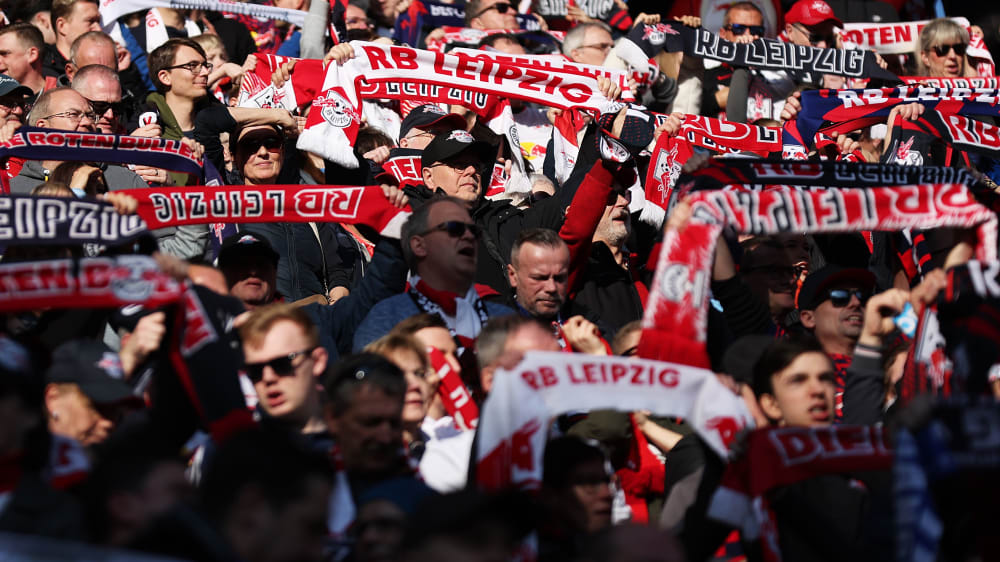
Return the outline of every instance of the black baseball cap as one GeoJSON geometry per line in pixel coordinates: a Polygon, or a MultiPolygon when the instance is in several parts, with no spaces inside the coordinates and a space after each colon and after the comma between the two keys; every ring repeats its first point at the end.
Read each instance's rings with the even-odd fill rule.
{"type": "Polygon", "coordinates": [[[46,374],[46,383],[75,383],[86,396],[96,405],[109,405],[137,399],[133,394],[131,388],[125,381],[121,363],[118,354],[102,343],[94,340],[76,339],[65,343],[56,348],[52,355],[52,363],[46,374]]]}
{"type": "Polygon", "coordinates": [[[466,151],[471,150],[475,152],[479,159],[485,166],[494,162],[497,148],[486,142],[477,140],[468,132],[462,129],[456,129],[438,135],[431,141],[423,151],[421,158],[421,167],[426,168],[438,162],[442,162],[454,157],[466,151]]]}
{"type": "Polygon", "coordinates": [[[276,266],[280,256],[272,247],[265,237],[246,231],[231,235],[224,240],[221,246],[218,257],[218,268],[225,268],[230,261],[246,255],[256,255],[270,257],[276,266]]]}
{"type": "Polygon", "coordinates": [[[4,74],[0,74],[0,96],[4,96],[12,94],[20,94],[26,96],[31,96],[34,94],[31,89],[26,86],[21,85],[16,79],[4,74]]]}
{"type": "Polygon", "coordinates": [[[411,110],[403,120],[400,127],[399,138],[402,139],[413,128],[418,128],[422,129],[439,124],[447,125],[453,128],[464,128],[467,124],[465,118],[458,114],[454,113],[448,113],[435,104],[424,104],[411,110]]]}
{"type": "Polygon", "coordinates": [[[797,309],[802,310],[813,310],[826,300],[826,290],[835,285],[849,282],[856,283],[858,288],[870,291],[874,289],[876,282],[875,276],[869,270],[858,268],[849,268],[833,264],[829,264],[809,274],[801,286],[797,301],[797,309]]]}

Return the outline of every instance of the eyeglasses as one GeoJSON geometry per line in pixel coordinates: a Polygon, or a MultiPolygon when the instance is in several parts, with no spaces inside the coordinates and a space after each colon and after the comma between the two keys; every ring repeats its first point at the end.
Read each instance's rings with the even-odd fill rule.
{"type": "Polygon", "coordinates": [[[810,44],[814,46],[821,41],[825,42],[829,46],[833,46],[835,43],[834,39],[832,35],[826,35],[819,33],[815,33],[803,25],[799,24],[795,24],[794,27],[807,36],[810,44]]]}
{"type": "Polygon", "coordinates": [[[192,61],[188,63],[166,67],[165,70],[180,69],[185,69],[193,74],[197,74],[201,68],[206,72],[211,72],[214,65],[206,61],[192,61]]]}
{"type": "Polygon", "coordinates": [[[125,105],[123,102],[110,102],[89,100],[92,107],[97,116],[101,116],[105,115],[109,109],[112,111],[113,116],[118,117],[124,113],[125,105]]]}
{"type": "Polygon", "coordinates": [[[431,228],[422,234],[423,235],[438,231],[446,232],[451,238],[461,238],[468,230],[473,236],[478,239],[482,233],[482,229],[479,225],[472,223],[467,223],[459,221],[446,221],[431,228]]]}
{"type": "Polygon", "coordinates": [[[614,47],[613,43],[603,42],[605,43],[600,43],[592,45],[582,45],[581,48],[591,48],[599,50],[603,52],[607,52],[614,47]]]}
{"type": "Polygon", "coordinates": [[[931,47],[937,56],[942,57],[946,56],[951,50],[955,51],[956,55],[960,56],[964,56],[967,49],[967,45],[963,43],[957,43],[949,45],[938,45],[931,47]]]}
{"type": "Polygon", "coordinates": [[[847,306],[851,301],[852,296],[856,298],[863,306],[871,296],[869,292],[858,289],[832,289],[827,292],[827,297],[835,308],[841,308],[847,306]]]}
{"type": "Polygon", "coordinates": [[[8,111],[12,111],[20,107],[25,112],[29,111],[32,105],[27,98],[13,98],[8,97],[4,98],[0,98],[0,108],[4,108],[8,111]]]}
{"type": "Polygon", "coordinates": [[[265,147],[268,152],[279,152],[283,147],[283,141],[277,137],[271,136],[265,136],[238,141],[237,148],[242,151],[246,151],[252,154],[258,152],[261,146],[265,147]]]}
{"type": "Polygon", "coordinates": [[[514,8],[512,4],[504,2],[500,2],[492,5],[484,9],[477,13],[475,17],[478,17],[491,10],[495,9],[498,13],[503,14],[507,13],[510,9],[514,8]]]}
{"type": "Polygon", "coordinates": [[[57,117],[66,119],[70,121],[79,124],[85,117],[93,122],[97,122],[98,116],[94,111],[83,112],[78,110],[70,110],[54,114],[43,117],[43,119],[49,119],[57,117]]]}
{"type": "Polygon", "coordinates": [[[481,176],[483,172],[484,164],[476,160],[466,159],[456,161],[442,162],[428,167],[432,168],[444,166],[448,167],[457,172],[462,173],[470,167],[474,169],[473,175],[481,176]]]}
{"type": "Polygon", "coordinates": [[[255,384],[263,379],[264,368],[269,366],[278,377],[290,376],[301,363],[297,364],[293,364],[294,360],[301,356],[306,356],[312,353],[317,347],[313,347],[302,351],[295,352],[282,356],[277,357],[268,361],[257,363],[245,363],[245,371],[248,378],[255,384]]]}
{"type": "Polygon", "coordinates": [[[736,36],[741,36],[748,32],[754,36],[763,36],[765,32],[765,27],[762,25],[748,25],[733,23],[723,27],[736,36]]]}

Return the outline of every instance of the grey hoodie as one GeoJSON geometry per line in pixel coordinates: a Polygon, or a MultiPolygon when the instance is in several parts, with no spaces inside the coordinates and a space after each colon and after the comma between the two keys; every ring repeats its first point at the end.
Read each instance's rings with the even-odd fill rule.
{"type": "MultiPolygon", "coordinates": [[[[210,233],[208,225],[190,225],[192,226],[168,227],[152,231],[157,238],[161,251],[184,259],[204,257],[210,233]]],[[[25,162],[19,174],[10,180],[10,188],[12,194],[29,194],[33,188],[45,182],[47,172],[39,161],[30,160],[25,162]]],[[[104,171],[104,177],[110,191],[145,188],[150,187],[143,179],[129,169],[118,165],[109,164],[104,171]]]]}

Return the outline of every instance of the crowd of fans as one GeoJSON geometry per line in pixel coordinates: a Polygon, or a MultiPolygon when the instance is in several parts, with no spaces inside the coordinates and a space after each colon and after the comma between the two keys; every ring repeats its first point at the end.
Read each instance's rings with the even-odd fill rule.
{"type": "MultiPolygon", "coordinates": [[[[772,128],[797,120],[806,90],[863,88],[856,78],[731,65],[679,51],[644,59],[646,81],[598,81],[601,96],[632,101],[602,116],[510,98],[513,128],[499,133],[469,108],[423,100],[364,99],[353,151],[361,166],[352,169],[296,145],[316,104],[300,99],[296,110],[247,102],[247,83],[267,63],[273,89],[296,79],[295,57],[346,65],[362,42],[552,57],[634,76],[628,36],[639,25],[662,35],[668,19],[741,45],[772,38],[805,47],[855,49],[844,30],[852,24],[924,21],[909,53],[882,51],[877,64],[899,76],[988,79],[982,57],[1000,36],[994,7],[908,1],[567,2],[487,0],[263,1],[307,18],[302,27],[277,19],[222,12],[216,1],[194,11],[134,0],[135,12],[108,22],[101,13],[118,0],[4,0],[0,45],[0,150],[31,128],[176,140],[231,186],[377,186],[386,206],[407,213],[395,233],[352,222],[306,221],[175,225],[150,231],[151,244],[109,248],[6,239],[0,266],[151,251],[163,272],[197,294],[228,347],[214,357],[220,369],[180,369],[173,344],[182,314],[173,306],[23,308],[0,304],[0,547],[15,559],[161,556],[197,560],[409,560],[774,560],[890,560],[895,542],[891,471],[829,471],[773,489],[756,509],[770,512],[776,535],[755,535],[708,516],[726,465],[688,420],[647,411],[577,411],[549,420],[541,481],[526,489],[482,490],[477,485],[477,429],[470,413],[484,410],[498,377],[511,376],[526,353],[547,352],[638,358],[665,229],[687,229],[692,209],[680,189],[664,210],[648,199],[646,185],[654,145],[678,135],[691,115],[772,128]],[[218,396],[205,387],[236,389],[249,425],[211,414],[218,396]],[[465,10],[458,28],[429,26],[417,16],[445,4],[465,10]],[[642,141],[622,162],[600,149],[607,138],[642,141]],[[403,178],[389,164],[405,160],[413,172],[403,178]],[[579,147],[574,159],[560,158],[565,143],[579,147]],[[575,130],[560,126],[571,111],[575,130]]],[[[971,230],[929,229],[873,236],[872,232],[747,234],[725,230],[714,246],[706,343],[713,375],[739,398],[758,428],[899,427],[916,415],[899,400],[905,372],[922,359],[900,318],[920,318],[953,288],[950,269],[968,262],[977,243],[971,230]]],[[[125,216],[138,211],[137,192],[203,184],[206,177],[144,164],[85,161],[68,150],[48,159],[6,158],[3,196],[98,199],[125,216]]],[[[910,102],[880,115],[881,123],[841,134],[805,158],[966,167],[995,188],[999,162],[949,146],[911,155],[890,137],[902,120],[919,123],[929,110],[910,102]]],[[[936,552],[941,560],[990,559],[993,531],[960,509],[936,552]]],[[[983,378],[983,397],[1000,397],[1000,375],[991,369],[983,378]]],[[[747,455],[749,428],[731,438],[732,459],[747,455]]],[[[685,174],[719,158],[697,146],[685,174]]],[[[956,381],[923,394],[963,393],[956,381]]]]}

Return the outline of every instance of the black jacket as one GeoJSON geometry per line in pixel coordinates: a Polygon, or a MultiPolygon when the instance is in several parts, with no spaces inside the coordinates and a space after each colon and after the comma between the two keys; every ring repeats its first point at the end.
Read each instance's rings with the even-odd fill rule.
{"type": "Polygon", "coordinates": [[[290,302],[318,294],[328,295],[330,290],[337,286],[350,287],[358,252],[356,246],[343,244],[338,236],[342,233],[349,237],[337,223],[316,223],[316,231],[307,223],[274,222],[249,225],[244,231],[261,234],[280,256],[277,271],[277,291],[290,302]]]}
{"type": "Polygon", "coordinates": [[[643,310],[642,302],[630,272],[618,265],[608,247],[602,242],[595,242],[592,247],[586,270],[580,282],[580,288],[573,299],[570,309],[573,314],[584,314],[587,310],[600,319],[599,327],[608,341],[625,324],[642,318],[643,310]]]}
{"type": "Polygon", "coordinates": [[[46,44],[42,54],[43,62],[43,66],[42,71],[44,76],[52,76],[58,78],[66,74],[66,68],[67,60],[58,50],[54,44],[46,44]]]}
{"type": "Polygon", "coordinates": [[[319,329],[320,343],[329,352],[331,364],[342,355],[350,354],[355,330],[375,304],[381,300],[400,293],[405,289],[408,268],[403,260],[401,248],[397,240],[383,239],[378,242],[369,268],[359,287],[349,295],[330,305],[311,304],[303,308],[310,316],[319,329]]]}

